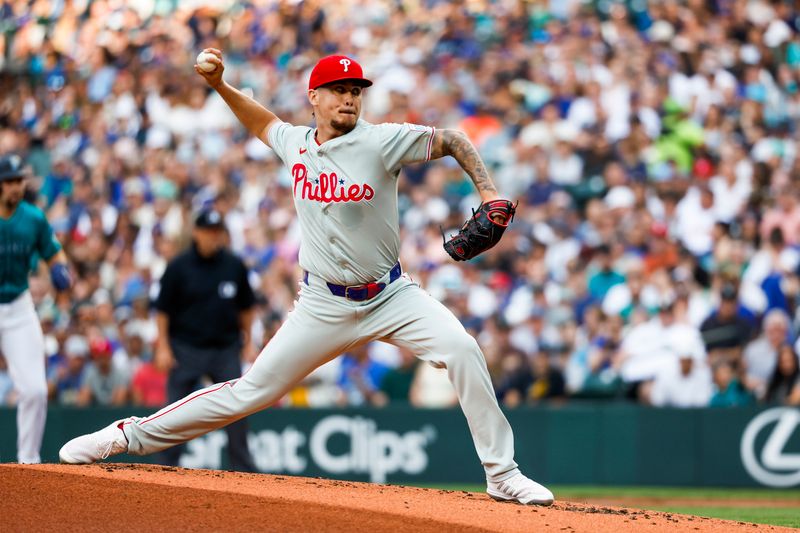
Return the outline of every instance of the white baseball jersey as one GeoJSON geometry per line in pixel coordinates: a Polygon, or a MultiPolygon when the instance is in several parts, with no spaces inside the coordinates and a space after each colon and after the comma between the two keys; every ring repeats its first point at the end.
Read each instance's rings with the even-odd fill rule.
{"type": "Polygon", "coordinates": [[[294,201],[301,229],[300,267],[330,282],[345,285],[355,285],[374,281],[389,271],[399,259],[399,224],[397,180],[402,164],[429,160],[435,128],[417,125],[386,123],[374,125],[360,119],[353,131],[321,144],[316,143],[313,128],[278,122],[268,132],[269,144],[289,169],[292,177],[294,201]]]}

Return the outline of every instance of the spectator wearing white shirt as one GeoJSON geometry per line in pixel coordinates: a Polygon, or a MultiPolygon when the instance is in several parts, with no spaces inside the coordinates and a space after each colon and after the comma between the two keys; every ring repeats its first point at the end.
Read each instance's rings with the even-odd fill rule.
{"type": "Polygon", "coordinates": [[[600,99],[602,93],[600,85],[595,81],[591,81],[579,87],[579,94],[575,100],[571,104],[567,113],[567,121],[576,129],[583,129],[595,125],[597,121],[598,111],[601,108],[600,99]]]}
{"type": "Polygon", "coordinates": [[[409,393],[411,405],[418,408],[445,408],[452,407],[458,404],[458,398],[452,385],[448,379],[446,370],[441,366],[432,364],[418,364],[409,393]]]}
{"type": "Polygon", "coordinates": [[[705,361],[705,353],[695,339],[682,335],[674,341],[676,356],[671,365],[658,374],[655,379],[651,390],[650,401],[652,405],[659,407],[696,408],[708,406],[712,393],[712,375],[705,361]]]}
{"type": "Polygon", "coordinates": [[[740,214],[752,191],[752,185],[746,175],[738,179],[733,163],[727,160],[721,160],[718,174],[709,180],[709,187],[713,193],[715,214],[718,221],[729,223],[740,214]]]}
{"type": "Polygon", "coordinates": [[[659,306],[659,296],[658,291],[653,285],[649,283],[646,275],[644,262],[639,257],[633,257],[628,260],[624,270],[625,282],[616,284],[609,288],[602,300],[601,308],[605,314],[611,316],[618,315],[628,320],[635,309],[642,309],[655,308],[659,306]]]}
{"type": "Polygon", "coordinates": [[[690,188],[677,207],[677,228],[679,240],[695,257],[701,257],[711,252],[713,245],[712,233],[717,219],[715,209],[715,198],[713,193],[706,183],[690,188]]]}
{"type": "Polygon", "coordinates": [[[688,346],[705,357],[705,353],[699,331],[696,327],[676,321],[674,311],[674,300],[668,297],[662,300],[657,317],[630,329],[623,339],[621,349],[616,358],[615,366],[620,369],[620,375],[625,382],[640,389],[639,395],[647,396],[647,387],[636,387],[640,384],[650,382],[673,367],[677,356],[688,346]]]}
{"type": "Polygon", "coordinates": [[[549,165],[548,169],[551,181],[557,185],[562,186],[575,186],[579,184],[582,178],[583,172],[583,160],[575,153],[571,144],[565,140],[560,139],[557,143],[554,150],[549,159],[549,165]]]}
{"type": "Polygon", "coordinates": [[[763,321],[763,333],[746,346],[743,354],[745,370],[745,384],[748,389],[754,392],[758,399],[763,399],[766,392],[767,385],[775,370],[778,358],[778,352],[781,346],[788,341],[789,319],[781,309],[773,309],[766,314],[763,321]]]}
{"type": "Polygon", "coordinates": [[[558,108],[553,104],[547,104],[542,108],[541,115],[541,119],[533,122],[524,127],[519,134],[519,139],[524,146],[539,146],[547,150],[552,149],[557,140],[567,140],[576,138],[578,131],[573,124],[565,120],[560,120],[558,108]]]}

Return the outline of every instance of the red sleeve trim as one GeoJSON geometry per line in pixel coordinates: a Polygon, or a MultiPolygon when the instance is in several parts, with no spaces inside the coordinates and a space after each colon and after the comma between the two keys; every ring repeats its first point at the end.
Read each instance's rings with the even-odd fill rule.
{"type": "Polygon", "coordinates": [[[431,157],[432,147],[434,137],[435,133],[435,127],[431,127],[431,132],[430,137],[428,141],[426,152],[426,161],[429,161],[431,157]]]}

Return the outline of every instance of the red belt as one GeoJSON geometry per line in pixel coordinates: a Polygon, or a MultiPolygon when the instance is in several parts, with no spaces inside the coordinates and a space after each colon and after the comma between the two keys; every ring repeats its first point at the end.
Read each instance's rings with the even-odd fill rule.
{"type": "MultiPolygon", "coordinates": [[[[395,281],[401,276],[402,272],[400,263],[398,261],[390,271],[388,282],[371,282],[366,284],[353,286],[347,286],[339,285],[328,282],[325,283],[333,295],[343,297],[352,301],[363,301],[371,299],[378,295],[389,284],[395,281]]],[[[304,281],[308,285],[308,272],[305,270],[304,281]]]]}

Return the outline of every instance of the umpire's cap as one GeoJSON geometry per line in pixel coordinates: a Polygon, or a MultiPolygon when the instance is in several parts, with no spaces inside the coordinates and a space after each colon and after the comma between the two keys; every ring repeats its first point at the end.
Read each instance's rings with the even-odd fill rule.
{"type": "Polygon", "coordinates": [[[23,159],[19,156],[15,154],[0,156],[0,181],[3,181],[25,177],[27,174],[23,164],[23,159]]]}
{"type": "Polygon", "coordinates": [[[224,220],[222,214],[215,209],[205,208],[199,212],[195,220],[195,227],[200,228],[224,228],[224,220]]]}

